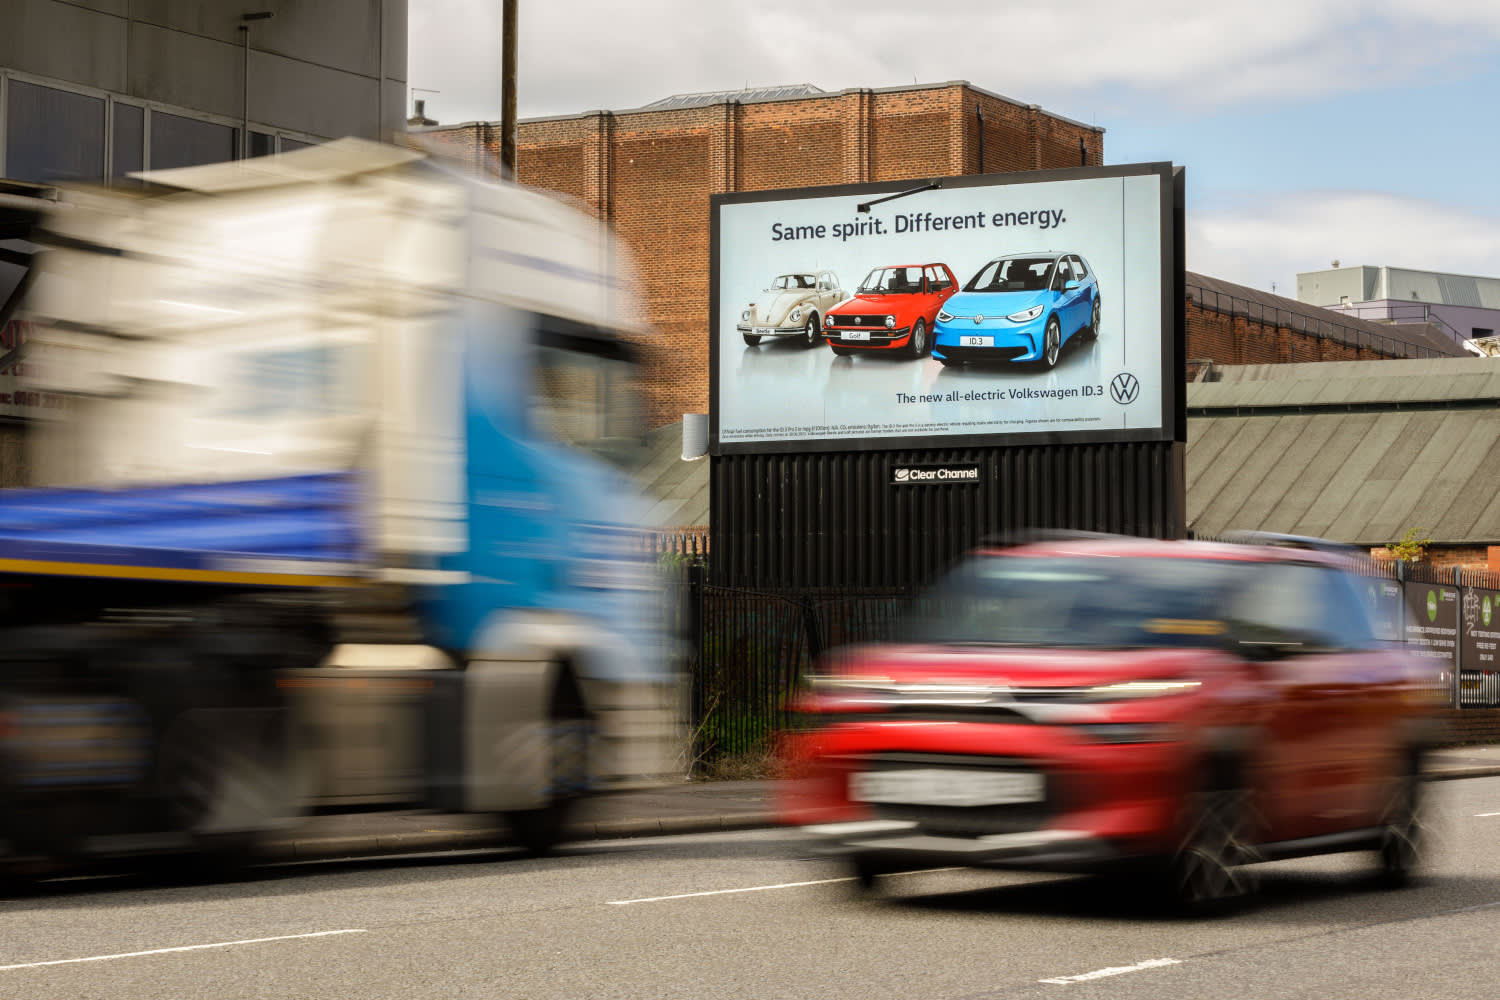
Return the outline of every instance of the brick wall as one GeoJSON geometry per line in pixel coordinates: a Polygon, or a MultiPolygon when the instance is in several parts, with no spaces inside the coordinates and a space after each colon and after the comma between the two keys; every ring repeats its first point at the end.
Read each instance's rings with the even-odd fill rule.
{"type": "MultiPolygon", "coordinates": [[[[645,367],[648,424],[652,428],[679,420],[682,413],[708,411],[709,198],[716,193],[949,176],[977,172],[981,154],[976,104],[983,112],[983,165],[986,173],[1078,166],[1086,154],[1090,165],[1103,162],[1103,131],[958,83],[885,90],[855,90],[780,101],[730,102],[695,108],[598,114],[520,122],[518,129],[517,180],[574,197],[595,216],[610,222],[634,252],[642,272],[648,319],[660,335],[645,367]]],[[[411,134],[407,141],[475,170],[498,164],[499,129],[484,122],[411,134]]]]}
{"type": "MultiPolygon", "coordinates": [[[[1331,338],[1318,337],[1301,331],[1269,324],[1205,307],[1190,298],[1186,304],[1187,359],[1212,361],[1224,365],[1259,364],[1347,360],[1367,360],[1406,357],[1393,346],[1389,352],[1363,346],[1353,346],[1331,338]]],[[[1188,373],[1189,380],[1194,378],[1198,369],[1194,366],[1188,373]]]]}
{"type": "Polygon", "coordinates": [[[1446,745],[1469,744],[1489,744],[1500,743],[1500,708],[1478,708],[1450,709],[1442,710],[1439,719],[1439,742],[1446,745]]]}

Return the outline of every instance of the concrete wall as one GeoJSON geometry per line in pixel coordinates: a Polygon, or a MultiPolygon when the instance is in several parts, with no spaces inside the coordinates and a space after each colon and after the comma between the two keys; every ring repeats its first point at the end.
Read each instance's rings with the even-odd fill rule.
{"type": "Polygon", "coordinates": [[[249,115],[253,127],[295,131],[323,139],[353,134],[378,139],[382,122],[390,135],[404,130],[407,0],[249,0],[233,4],[218,0],[4,0],[0,5],[0,67],[49,80],[238,121],[242,113],[243,43],[240,15],[248,11],[272,11],[274,18],[249,24],[249,115]]]}

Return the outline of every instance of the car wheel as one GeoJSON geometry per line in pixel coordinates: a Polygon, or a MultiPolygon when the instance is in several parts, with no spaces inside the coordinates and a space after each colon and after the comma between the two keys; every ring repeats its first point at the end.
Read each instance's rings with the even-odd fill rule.
{"type": "Polygon", "coordinates": [[[743,334],[742,335],[745,345],[753,347],[758,345],[762,339],[759,335],[743,334]]]}
{"type": "Polygon", "coordinates": [[[804,342],[803,346],[807,348],[812,348],[817,346],[820,338],[820,324],[818,315],[812,312],[809,316],[806,324],[804,328],[804,342]]]}
{"type": "Polygon", "coordinates": [[[1045,329],[1042,350],[1041,366],[1045,369],[1052,369],[1056,364],[1060,353],[1061,343],[1060,322],[1054,314],[1047,322],[1045,329]]]}
{"type": "Polygon", "coordinates": [[[919,318],[914,323],[908,342],[908,355],[913,358],[922,358],[928,351],[925,323],[923,319],[919,318]]]}
{"type": "Polygon", "coordinates": [[[1422,834],[1421,805],[1422,782],[1418,755],[1408,754],[1402,773],[1394,780],[1381,821],[1382,837],[1378,853],[1380,870],[1377,881],[1384,888],[1398,888],[1409,884],[1421,861],[1422,834]]]}
{"type": "Polygon", "coordinates": [[[857,853],[849,857],[849,869],[856,892],[862,896],[872,896],[878,893],[880,885],[879,877],[886,873],[886,869],[880,865],[869,855],[857,853]]]}
{"type": "Polygon", "coordinates": [[[834,354],[838,356],[848,356],[853,353],[852,349],[850,348],[837,345],[830,345],[834,354]]]}
{"type": "Polygon", "coordinates": [[[1093,341],[1097,339],[1099,332],[1101,321],[1102,308],[1098,296],[1096,295],[1093,303],[1090,322],[1085,329],[1085,336],[1089,341],[1093,341]]]}
{"type": "Polygon", "coordinates": [[[1179,912],[1196,916],[1222,912],[1255,893],[1259,879],[1243,867],[1260,857],[1250,840],[1251,818],[1248,791],[1226,788],[1200,793],[1190,801],[1186,833],[1170,862],[1171,898],[1179,912]]]}
{"type": "Polygon", "coordinates": [[[939,356],[938,359],[944,367],[958,367],[963,365],[963,362],[955,358],[943,356],[939,356]]]}

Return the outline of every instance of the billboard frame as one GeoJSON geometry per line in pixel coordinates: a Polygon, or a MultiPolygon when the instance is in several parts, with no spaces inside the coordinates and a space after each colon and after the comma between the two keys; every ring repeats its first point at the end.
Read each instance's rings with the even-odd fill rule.
{"type": "Polygon", "coordinates": [[[1186,320],[1185,311],[1185,188],[1183,168],[1167,162],[966,175],[715,194],[710,196],[710,250],[709,353],[710,384],[709,455],[778,454],[960,448],[968,446],[1080,444],[1186,440],[1185,387],[1186,320]],[[1077,180],[1153,176],[1160,178],[1161,314],[1161,411],[1157,428],[1044,431],[849,438],[816,438],[722,442],[721,437],[721,332],[718,328],[721,308],[721,210],[726,206],[761,202],[846,197],[862,202],[939,187],[943,189],[979,188],[1077,180]]]}

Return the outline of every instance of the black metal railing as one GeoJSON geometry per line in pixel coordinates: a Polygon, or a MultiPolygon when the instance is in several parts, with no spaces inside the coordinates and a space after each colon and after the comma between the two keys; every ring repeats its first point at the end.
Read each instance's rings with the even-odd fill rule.
{"type": "Polygon", "coordinates": [[[1331,341],[1347,347],[1366,350],[1390,357],[1411,358],[1446,357],[1451,355],[1429,347],[1382,335],[1338,321],[1330,310],[1328,317],[1312,315],[1220,292],[1188,283],[1186,289],[1189,299],[1200,308],[1225,315],[1238,316],[1266,326],[1283,328],[1312,338],[1331,341]]]}
{"type": "MultiPolygon", "coordinates": [[[[773,592],[708,584],[706,541],[685,534],[662,544],[665,622],[688,680],[693,760],[699,764],[765,750],[771,737],[792,725],[790,706],[820,654],[835,648],[892,639],[898,623],[913,609],[912,593],[901,591],[849,594],[773,592]]],[[[1500,706],[1500,574],[1378,559],[1352,550],[1345,554],[1348,569],[1372,582],[1366,588],[1377,633],[1383,640],[1403,642],[1434,665],[1434,682],[1442,684],[1452,706],[1468,708],[1500,706]]]]}

